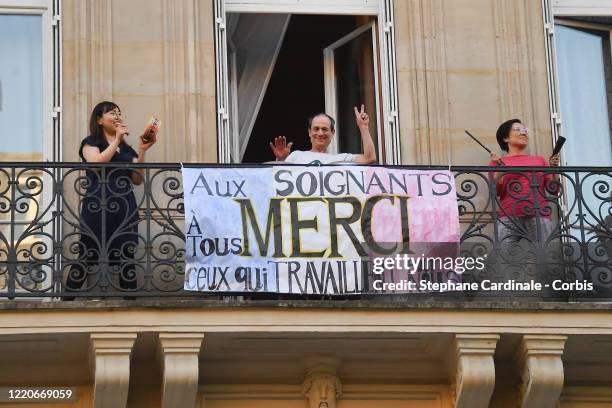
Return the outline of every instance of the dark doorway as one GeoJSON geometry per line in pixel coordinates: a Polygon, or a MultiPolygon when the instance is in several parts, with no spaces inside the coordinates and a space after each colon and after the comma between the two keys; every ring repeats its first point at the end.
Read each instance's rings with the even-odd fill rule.
{"type": "Polygon", "coordinates": [[[248,144],[243,159],[243,163],[259,163],[275,159],[268,145],[275,136],[285,135],[289,141],[294,143],[293,150],[310,150],[310,143],[308,139],[306,119],[312,114],[325,111],[323,49],[336,39],[348,34],[357,27],[359,17],[351,16],[304,15],[292,15],[276,63],[248,144]]]}

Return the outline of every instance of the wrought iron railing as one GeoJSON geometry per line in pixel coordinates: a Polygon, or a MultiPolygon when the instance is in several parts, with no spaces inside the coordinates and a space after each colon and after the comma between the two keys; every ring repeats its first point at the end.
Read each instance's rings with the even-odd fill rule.
{"type": "MultiPolygon", "coordinates": [[[[180,169],[179,164],[131,164],[95,165],[75,163],[0,163],[0,298],[40,298],[71,299],[75,297],[202,297],[219,295],[183,291],[185,263],[184,211],[180,169]],[[131,174],[135,169],[142,173],[142,185],[132,186],[131,174]]],[[[472,256],[487,255],[487,266],[483,271],[464,276],[465,281],[500,280],[515,276],[518,281],[533,279],[544,281],[556,278],[566,281],[581,281],[593,283],[593,290],[569,290],[550,294],[549,299],[564,300],[582,298],[612,299],[612,168],[452,167],[455,177],[461,229],[461,251],[472,256]],[[513,196],[512,209],[497,196],[504,187],[506,195],[513,196]],[[495,181],[494,172],[502,172],[507,181],[503,186],[495,181]],[[525,218],[512,217],[518,205],[525,218]]],[[[448,169],[444,167],[403,166],[414,169],[448,169]]],[[[190,164],[195,167],[218,167],[223,165],[190,164]]]]}

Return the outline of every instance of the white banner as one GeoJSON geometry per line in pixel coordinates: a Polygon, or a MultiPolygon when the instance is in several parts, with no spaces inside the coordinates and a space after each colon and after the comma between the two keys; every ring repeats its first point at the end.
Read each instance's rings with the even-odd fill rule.
{"type": "Polygon", "coordinates": [[[459,242],[458,213],[454,177],[449,171],[426,171],[380,167],[350,166],[308,167],[304,166],[187,168],[182,170],[185,203],[186,267],[185,290],[219,292],[261,292],[307,294],[343,294],[360,293],[363,289],[364,276],[370,255],[390,253],[384,243],[432,242],[445,243],[459,242]]]}

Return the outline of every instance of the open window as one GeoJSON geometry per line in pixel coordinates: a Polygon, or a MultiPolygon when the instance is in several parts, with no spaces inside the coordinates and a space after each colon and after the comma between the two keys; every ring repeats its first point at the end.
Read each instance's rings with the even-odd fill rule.
{"type": "MultiPolygon", "coordinates": [[[[612,166],[612,88],[612,17],[575,17],[571,19],[557,19],[555,25],[556,64],[559,82],[559,94],[563,133],[567,140],[562,153],[563,164],[570,166],[597,166],[608,167],[612,166]],[[597,148],[585,150],[585,146],[597,146],[597,148]]],[[[576,191],[573,183],[565,183],[567,208],[569,223],[569,232],[578,239],[584,239],[583,234],[593,239],[599,231],[599,227],[610,220],[610,195],[597,186],[609,185],[610,175],[579,173],[581,180],[581,195],[576,191]],[[580,209],[578,203],[588,209],[583,216],[579,217],[580,209]]]]}
{"type": "Polygon", "coordinates": [[[251,0],[217,0],[215,9],[219,28],[217,32],[217,96],[219,147],[220,162],[245,163],[258,163],[275,159],[267,144],[275,137],[282,135],[294,143],[294,150],[310,150],[307,129],[307,117],[323,111],[336,119],[336,136],[329,152],[362,152],[361,140],[352,108],[364,104],[370,117],[370,130],[380,163],[399,163],[399,136],[397,130],[397,98],[395,89],[392,41],[392,30],[380,11],[388,10],[383,5],[373,1],[353,0],[354,7],[336,7],[334,0],[316,5],[286,2],[251,0]]]}
{"type": "MultiPolygon", "coordinates": [[[[599,1],[596,8],[592,2],[573,0],[542,0],[545,26],[552,134],[566,137],[567,141],[561,153],[561,164],[568,166],[612,166],[612,54],[611,50],[612,28],[612,4],[599,1]],[[594,149],[585,149],[585,146],[598,146],[594,149]]],[[[609,235],[610,217],[610,191],[601,187],[609,184],[609,174],[594,172],[577,172],[577,177],[562,177],[563,189],[562,206],[564,242],[606,242],[609,235]]],[[[585,262],[602,262],[604,252],[593,251],[596,246],[589,246],[585,262]]]]}
{"type": "Polygon", "coordinates": [[[243,161],[263,100],[265,96],[286,31],[290,18],[288,14],[243,14],[233,13],[228,15],[228,37],[227,41],[229,77],[230,122],[231,146],[231,162],[238,163],[243,161]]]}
{"type": "Polygon", "coordinates": [[[353,107],[363,104],[367,112],[371,114],[370,129],[377,152],[377,157],[383,157],[383,152],[377,147],[383,145],[379,142],[383,137],[383,131],[378,125],[380,121],[380,90],[378,86],[378,72],[375,22],[371,21],[352,31],[324,49],[325,95],[325,111],[337,120],[336,135],[330,148],[332,153],[344,152],[353,153],[361,153],[362,149],[360,135],[358,130],[354,123],[353,107]]]}

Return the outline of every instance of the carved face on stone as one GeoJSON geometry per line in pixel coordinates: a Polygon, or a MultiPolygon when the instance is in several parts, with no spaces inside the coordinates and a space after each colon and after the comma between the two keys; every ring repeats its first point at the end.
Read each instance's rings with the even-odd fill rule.
{"type": "Polygon", "coordinates": [[[336,384],[333,378],[320,378],[314,380],[307,394],[310,408],[336,408],[336,384]]]}

